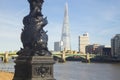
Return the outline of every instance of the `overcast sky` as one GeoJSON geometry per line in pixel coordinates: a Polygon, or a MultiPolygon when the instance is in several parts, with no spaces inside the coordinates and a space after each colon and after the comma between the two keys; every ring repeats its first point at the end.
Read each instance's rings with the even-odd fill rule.
{"type": "MultiPolygon", "coordinates": [[[[97,43],[103,45],[111,46],[110,45],[110,40],[115,34],[119,34],[120,32],[120,0],[67,0],[69,8],[69,17],[70,25],[71,39],[72,49],[74,50],[78,50],[78,36],[82,35],[83,33],[88,32],[89,34],[90,40],[90,44],[97,43]]],[[[23,24],[22,21],[23,17],[27,15],[29,12],[29,5],[27,1],[28,0],[0,0],[0,51],[19,50],[22,45],[21,41],[20,40],[21,29],[23,28],[23,24]]],[[[48,33],[47,33],[49,37],[48,46],[50,50],[54,48],[54,42],[56,41],[60,41],[61,36],[61,32],[63,23],[64,11],[66,0],[45,0],[42,11],[43,15],[48,17],[48,21],[49,23],[45,28],[45,30],[48,30],[48,33]]]]}

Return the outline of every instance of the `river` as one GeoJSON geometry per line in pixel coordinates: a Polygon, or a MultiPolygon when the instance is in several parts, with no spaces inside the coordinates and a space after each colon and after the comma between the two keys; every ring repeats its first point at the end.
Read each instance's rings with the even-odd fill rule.
{"type": "MultiPolygon", "coordinates": [[[[120,80],[120,64],[117,64],[113,63],[115,64],[109,63],[110,64],[106,63],[89,63],[73,62],[67,62],[65,63],[56,63],[54,66],[54,76],[56,80],[120,80]]],[[[14,63],[10,63],[4,64],[5,63],[0,63],[0,71],[1,69],[5,71],[14,72],[14,63]]]]}

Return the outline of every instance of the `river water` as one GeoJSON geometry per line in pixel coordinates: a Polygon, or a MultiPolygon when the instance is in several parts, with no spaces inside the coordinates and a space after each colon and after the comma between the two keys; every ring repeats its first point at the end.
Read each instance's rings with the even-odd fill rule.
{"type": "MultiPolygon", "coordinates": [[[[65,63],[56,63],[54,66],[54,78],[57,80],[120,80],[120,64],[117,64],[113,63],[115,64],[109,63],[110,64],[106,63],[89,63],[73,62],[67,62],[65,63]]],[[[5,63],[0,63],[0,71],[1,69],[5,71],[14,72],[14,63],[10,63],[4,64],[5,63]]]]}

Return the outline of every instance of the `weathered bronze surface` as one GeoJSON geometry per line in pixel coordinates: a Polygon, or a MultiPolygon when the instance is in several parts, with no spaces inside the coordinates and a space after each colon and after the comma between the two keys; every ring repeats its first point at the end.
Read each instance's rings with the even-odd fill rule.
{"type": "Polygon", "coordinates": [[[23,56],[32,56],[36,55],[43,56],[50,56],[51,54],[48,49],[47,46],[48,38],[47,31],[43,31],[45,30],[43,29],[48,22],[47,19],[47,17],[44,18],[41,11],[43,2],[45,1],[42,0],[28,0],[28,1],[30,4],[30,11],[29,15],[25,16],[23,20],[24,28],[22,30],[21,36],[21,40],[23,44],[23,50],[21,47],[21,50],[16,54],[23,56]]]}
{"type": "Polygon", "coordinates": [[[41,11],[44,0],[28,0],[28,1],[30,4],[30,11],[29,15],[25,16],[23,20],[24,28],[22,30],[21,36],[21,40],[23,44],[23,48],[21,48],[21,50],[17,52],[18,56],[15,62],[16,63],[15,68],[15,72],[13,80],[56,80],[53,77],[53,66],[54,62],[50,52],[47,47],[48,38],[47,31],[43,31],[45,30],[43,29],[48,22],[47,19],[47,17],[44,18],[42,13],[41,11]]]}

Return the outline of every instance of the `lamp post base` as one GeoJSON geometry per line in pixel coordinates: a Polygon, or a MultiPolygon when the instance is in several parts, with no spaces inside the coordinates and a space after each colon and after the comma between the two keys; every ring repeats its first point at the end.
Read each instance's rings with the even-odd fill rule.
{"type": "Polygon", "coordinates": [[[15,72],[13,80],[55,80],[53,77],[53,64],[55,63],[52,57],[48,56],[20,56],[16,59],[15,64],[16,62],[15,68],[15,72]]]}

